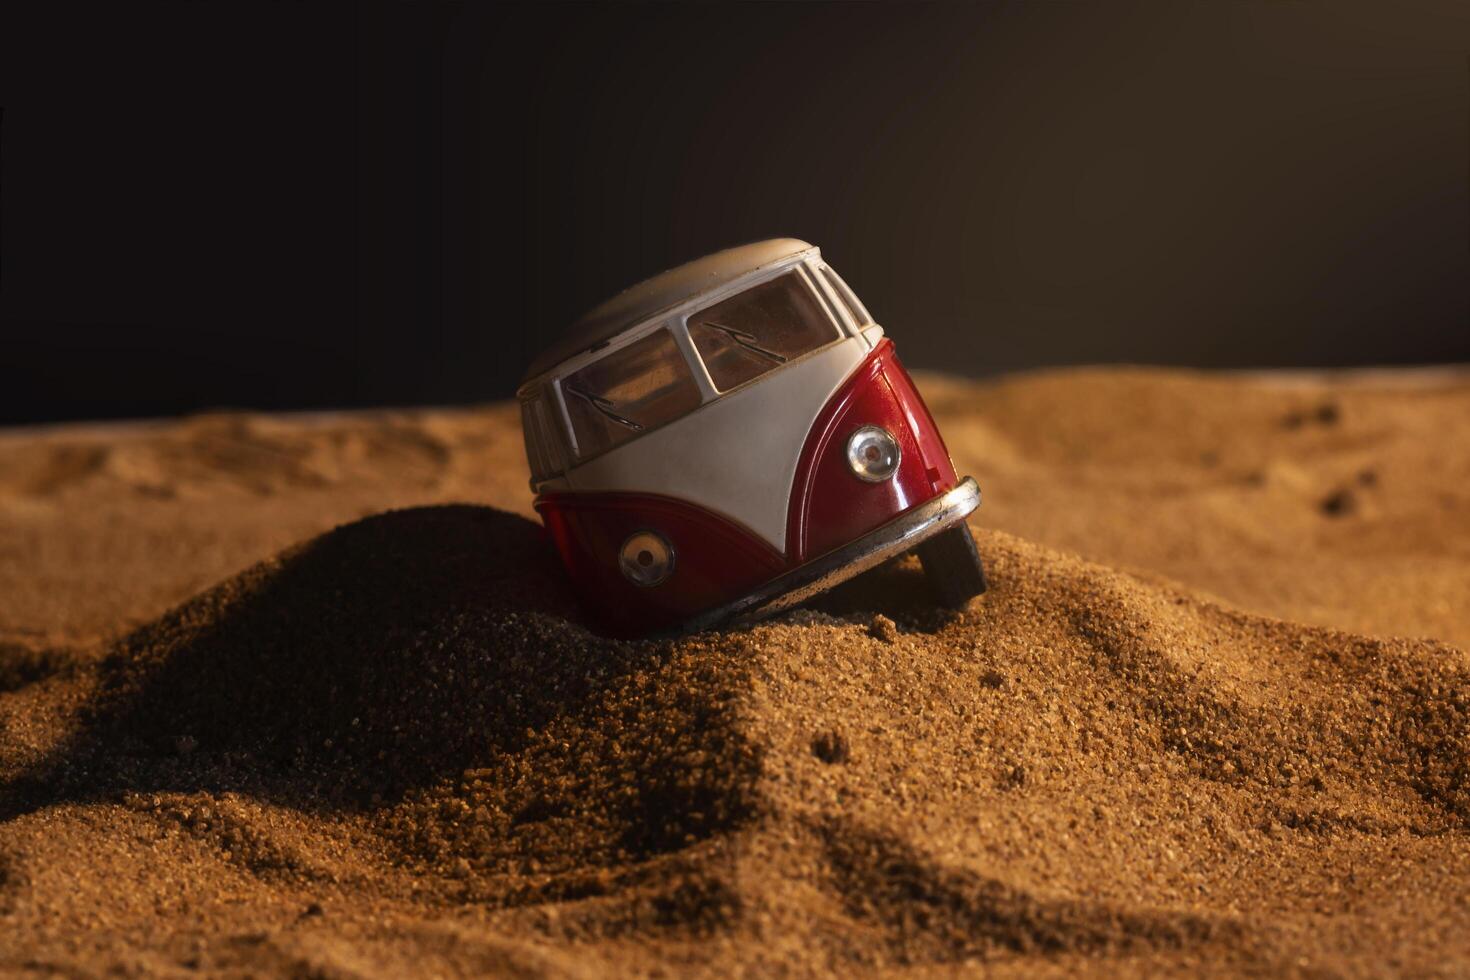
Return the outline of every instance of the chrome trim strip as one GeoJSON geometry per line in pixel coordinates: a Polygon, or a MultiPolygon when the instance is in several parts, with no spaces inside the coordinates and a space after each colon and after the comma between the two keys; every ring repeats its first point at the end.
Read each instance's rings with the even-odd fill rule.
{"type": "Polygon", "coordinates": [[[980,490],[973,477],[966,477],[952,490],[900,516],[858,539],[783,574],[737,600],[692,618],[680,626],[676,632],[687,633],[703,631],[715,626],[748,623],[780,612],[911,549],[923,541],[965,519],[980,504],[980,490]]]}

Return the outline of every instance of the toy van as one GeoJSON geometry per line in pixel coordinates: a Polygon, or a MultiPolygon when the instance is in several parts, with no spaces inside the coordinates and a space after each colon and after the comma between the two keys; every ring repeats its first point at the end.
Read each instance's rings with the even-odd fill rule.
{"type": "Polygon", "coordinates": [[[773,614],[893,557],[915,550],[939,602],[956,608],[986,589],[983,567],[965,520],[981,500],[975,480],[958,477],[933,419],[881,327],[813,245],[794,239],[775,239],[721,251],[650,278],[597,307],[533,362],[518,393],[535,505],[577,591],[603,628],[618,636],[699,629],[773,614]]]}

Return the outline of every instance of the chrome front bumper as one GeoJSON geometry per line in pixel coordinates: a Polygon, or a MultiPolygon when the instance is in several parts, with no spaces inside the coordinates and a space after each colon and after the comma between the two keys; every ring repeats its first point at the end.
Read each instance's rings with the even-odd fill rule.
{"type": "Polygon", "coordinates": [[[679,632],[696,632],[716,626],[755,621],[782,611],[884,562],[907,552],[925,540],[964,520],[980,504],[980,491],[974,479],[967,476],[952,490],[904,513],[860,538],[785,573],[738,599],[692,618],[679,627],[679,632]]]}

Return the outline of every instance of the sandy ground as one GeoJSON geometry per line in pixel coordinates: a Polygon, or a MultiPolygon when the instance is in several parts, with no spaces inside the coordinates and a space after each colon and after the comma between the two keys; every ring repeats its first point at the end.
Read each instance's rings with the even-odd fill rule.
{"type": "Polygon", "coordinates": [[[960,469],[979,478],[986,500],[972,521],[993,588],[958,615],[935,610],[912,561],[881,569],[806,608],[755,628],[654,643],[607,642],[584,629],[530,516],[517,421],[510,407],[309,417],[207,416],[174,422],[0,433],[0,972],[30,974],[403,976],[745,973],[1459,975],[1470,973],[1470,495],[1470,378],[1460,373],[1290,379],[1088,369],[977,383],[920,379],[960,469]]]}

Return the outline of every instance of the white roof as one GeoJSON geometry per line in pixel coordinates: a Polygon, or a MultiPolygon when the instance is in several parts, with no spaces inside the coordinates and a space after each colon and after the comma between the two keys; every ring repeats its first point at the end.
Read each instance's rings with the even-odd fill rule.
{"type": "Polygon", "coordinates": [[[658,274],[625,290],[591,310],[572,325],[560,340],[542,352],[531,364],[522,385],[552,370],[568,359],[606,343],[625,331],[691,299],[761,269],[814,249],[808,242],[782,237],[723,250],[658,274]]]}

